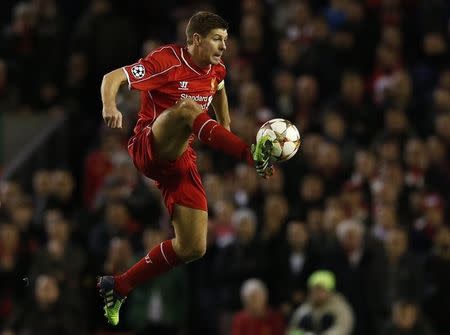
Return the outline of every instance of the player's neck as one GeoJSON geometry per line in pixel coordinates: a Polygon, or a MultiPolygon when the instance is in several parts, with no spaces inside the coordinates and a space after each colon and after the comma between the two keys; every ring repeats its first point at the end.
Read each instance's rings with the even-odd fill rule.
{"type": "Polygon", "coordinates": [[[209,66],[210,64],[209,62],[205,62],[202,60],[200,55],[198,51],[195,47],[194,45],[188,45],[187,48],[187,50],[190,56],[191,60],[194,64],[200,68],[205,68],[209,66]]]}

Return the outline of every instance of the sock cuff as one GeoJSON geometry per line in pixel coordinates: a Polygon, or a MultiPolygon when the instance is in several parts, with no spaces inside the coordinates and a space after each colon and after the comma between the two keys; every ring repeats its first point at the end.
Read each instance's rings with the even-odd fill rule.
{"type": "Polygon", "coordinates": [[[201,137],[206,131],[205,127],[206,128],[210,128],[209,127],[208,125],[212,125],[216,123],[216,121],[211,118],[207,113],[202,113],[198,115],[194,121],[193,126],[193,131],[197,136],[200,141],[202,141],[201,137]]]}
{"type": "Polygon", "coordinates": [[[172,267],[176,266],[182,263],[182,262],[176,254],[172,244],[172,240],[168,240],[161,242],[159,246],[161,253],[164,259],[167,264],[168,265],[172,267]]]}

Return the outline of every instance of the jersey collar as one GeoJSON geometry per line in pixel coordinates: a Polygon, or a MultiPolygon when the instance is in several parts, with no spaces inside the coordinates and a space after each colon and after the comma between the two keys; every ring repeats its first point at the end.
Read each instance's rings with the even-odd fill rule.
{"type": "Polygon", "coordinates": [[[184,63],[193,71],[197,74],[200,75],[208,74],[211,70],[212,66],[211,63],[208,67],[204,68],[201,68],[195,64],[192,60],[191,56],[187,50],[186,47],[180,47],[181,57],[184,63]]]}

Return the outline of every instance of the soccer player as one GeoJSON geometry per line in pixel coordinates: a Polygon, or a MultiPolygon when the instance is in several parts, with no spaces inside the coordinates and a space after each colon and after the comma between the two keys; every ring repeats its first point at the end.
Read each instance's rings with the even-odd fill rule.
{"type": "Polygon", "coordinates": [[[105,75],[101,87],[103,107],[102,116],[107,125],[112,128],[122,128],[122,115],[116,106],[115,100],[118,89],[124,82],[128,82],[129,87],[141,91],[141,106],[134,132],[128,144],[128,150],[137,169],[146,176],[156,181],[170,215],[175,233],[175,239],[165,241],[155,247],[141,260],[120,276],[100,276],[97,286],[104,301],[105,316],[110,324],[117,325],[119,321],[119,310],[126,296],[137,286],[181,264],[195,260],[205,255],[207,230],[207,201],[196,164],[196,155],[191,145],[195,137],[207,145],[255,166],[257,173],[263,177],[271,176],[273,169],[269,158],[273,143],[267,136],[260,139],[251,149],[248,145],[230,131],[230,121],[227,98],[224,85],[226,70],[221,58],[226,46],[228,24],[218,15],[207,12],[198,12],[191,17],[186,29],[187,46],[169,45],[162,46],[134,64],[117,69],[105,75]],[[214,109],[218,121],[211,119],[207,112],[210,104],[214,109]]]}

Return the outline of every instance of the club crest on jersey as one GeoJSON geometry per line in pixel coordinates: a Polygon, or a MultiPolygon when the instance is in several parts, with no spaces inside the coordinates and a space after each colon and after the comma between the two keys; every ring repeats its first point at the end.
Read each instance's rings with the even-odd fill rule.
{"type": "Polygon", "coordinates": [[[143,65],[139,64],[132,67],[131,72],[136,79],[140,79],[144,77],[145,73],[145,67],[143,65]]]}
{"type": "Polygon", "coordinates": [[[215,93],[217,86],[217,81],[215,77],[214,76],[211,80],[211,85],[210,83],[211,88],[211,92],[212,94],[215,93]]]}
{"type": "Polygon", "coordinates": [[[178,89],[181,90],[188,90],[188,83],[190,82],[184,81],[180,81],[179,84],[180,85],[178,89]]]}

